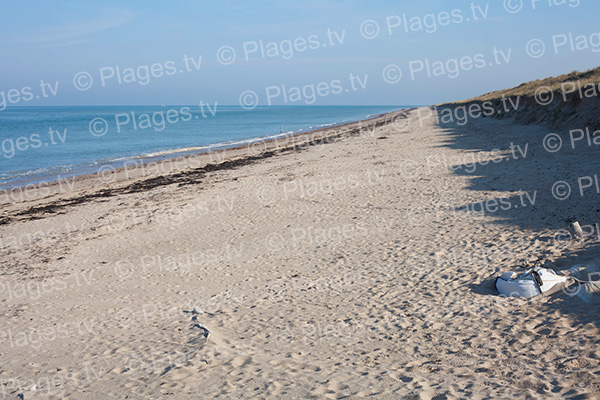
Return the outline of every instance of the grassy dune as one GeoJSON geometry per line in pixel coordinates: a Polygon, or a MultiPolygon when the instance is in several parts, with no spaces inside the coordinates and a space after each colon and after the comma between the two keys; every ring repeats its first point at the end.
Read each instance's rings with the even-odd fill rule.
{"type": "Polygon", "coordinates": [[[516,87],[487,93],[474,98],[443,104],[442,106],[452,107],[465,106],[475,103],[490,103],[498,111],[493,114],[496,118],[514,117],[517,122],[528,124],[544,124],[554,128],[579,128],[588,127],[594,130],[600,130],[600,67],[583,72],[576,71],[558,76],[524,83],[516,87]],[[516,109],[511,106],[519,104],[516,109]]]}

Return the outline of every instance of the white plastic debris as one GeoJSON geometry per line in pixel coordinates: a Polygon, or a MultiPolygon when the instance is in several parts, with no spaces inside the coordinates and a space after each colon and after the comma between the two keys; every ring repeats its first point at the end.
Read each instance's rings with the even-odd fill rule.
{"type": "Polygon", "coordinates": [[[524,297],[528,298],[547,293],[549,294],[569,284],[570,277],[557,274],[554,270],[539,267],[535,267],[519,274],[509,271],[496,278],[495,287],[503,295],[511,297],[524,297]]]}
{"type": "Polygon", "coordinates": [[[573,231],[575,235],[579,237],[583,237],[584,235],[583,231],[579,223],[579,222],[576,221],[571,224],[571,226],[573,231]]]}
{"type": "Polygon", "coordinates": [[[203,309],[198,306],[194,306],[193,311],[194,314],[196,314],[202,315],[206,312],[203,309]]]}

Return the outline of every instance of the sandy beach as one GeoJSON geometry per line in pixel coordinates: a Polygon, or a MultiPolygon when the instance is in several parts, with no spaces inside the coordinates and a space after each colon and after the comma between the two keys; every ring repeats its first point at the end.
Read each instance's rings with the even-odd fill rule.
{"type": "Polygon", "coordinates": [[[560,272],[580,263],[597,268],[600,213],[593,177],[600,171],[596,147],[581,141],[572,149],[568,132],[558,132],[564,145],[553,153],[544,148],[543,138],[552,131],[544,126],[519,124],[510,119],[472,118],[465,124],[439,122],[431,108],[417,108],[276,141],[106,173],[3,194],[1,223],[0,397],[69,399],[350,398],[405,399],[519,398],[528,399],[600,399],[600,302],[577,286],[550,296],[523,299],[500,297],[494,288],[494,277],[537,261],[560,272]],[[568,181],[572,190],[566,202],[551,194],[556,181],[568,181]],[[566,230],[574,219],[590,229],[584,239],[573,239],[566,230]],[[582,188],[576,177],[591,176],[591,185],[582,188]]]}

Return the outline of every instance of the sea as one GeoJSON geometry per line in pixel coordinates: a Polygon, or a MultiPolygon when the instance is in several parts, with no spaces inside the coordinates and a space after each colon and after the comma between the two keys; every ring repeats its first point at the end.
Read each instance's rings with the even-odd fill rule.
{"type": "Polygon", "coordinates": [[[123,106],[10,107],[0,111],[0,188],[8,188],[54,180],[94,172],[104,165],[120,166],[131,160],[156,160],[241,145],[255,141],[284,136],[359,120],[408,107],[404,106],[299,106],[257,107],[250,110],[237,106],[221,106],[216,104],[197,106],[123,106]]]}

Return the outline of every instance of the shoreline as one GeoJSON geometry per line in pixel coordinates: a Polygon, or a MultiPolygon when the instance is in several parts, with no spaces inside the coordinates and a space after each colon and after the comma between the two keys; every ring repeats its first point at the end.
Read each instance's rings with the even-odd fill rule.
{"type": "Polygon", "coordinates": [[[190,154],[182,155],[172,152],[173,157],[161,156],[124,160],[121,166],[115,166],[110,163],[98,167],[95,172],[73,175],[56,175],[54,180],[24,184],[7,188],[0,186],[0,205],[5,208],[4,215],[0,215],[0,225],[4,225],[17,221],[43,218],[47,214],[51,215],[68,206],[87,202],[97,198],[138,192],[172,184],[186,185],[198,183],[203,175],[216,171],[235,168],[290,151],[300,151],[309,146],[332,143],[345,137],[360,134],[363,128],[370,129],[372,134],[377,127],[395,122],[398,118],[402,119],[415,107],[409,107],[363,119],[276,137],[251,139],[245,144],[222,146],[200,152],[194,151],[190,154]],[[51,199],[61,195],[65,198],[51,199]],[[85,194],[77,196],[78,192],[85,194]]]}
{"type": "MultiPolygon", "coordinates": [[[[397,109],[387,112],[352,117],[346,121],[322,123],[315,127],[311,125],[283,132],[206,144],[190,145],[178,148],[165,148],[117,157],[100,158],[92,161],[78,164],[66,164],[27,170],[14,171],[0,183],[0,191],[7,190],[29,185],[48,184],[62,179],[85,175],[96,174],[101,167],[108,167],[118,169],[134,162],[147,163],[158,162],[169,159],[206,153],[242,146],[249,145],[255,142],[262,142],[334,127],[378,117],[387,113],[392,113],[403,109],[414,108],[414,106],[398,106],[403,108],[397,109]]],[[[113,107],[118,108],[122,106],[102,106],[102,108],[113,107]]],[[[88,108],[85,106],[79,107],[66,107],[69,108],[88,108]]],[[[20,107],[25,110],[28,107],[20,107]]],[[[136,106],[142,108],[146,106],[136,106]]]]}

